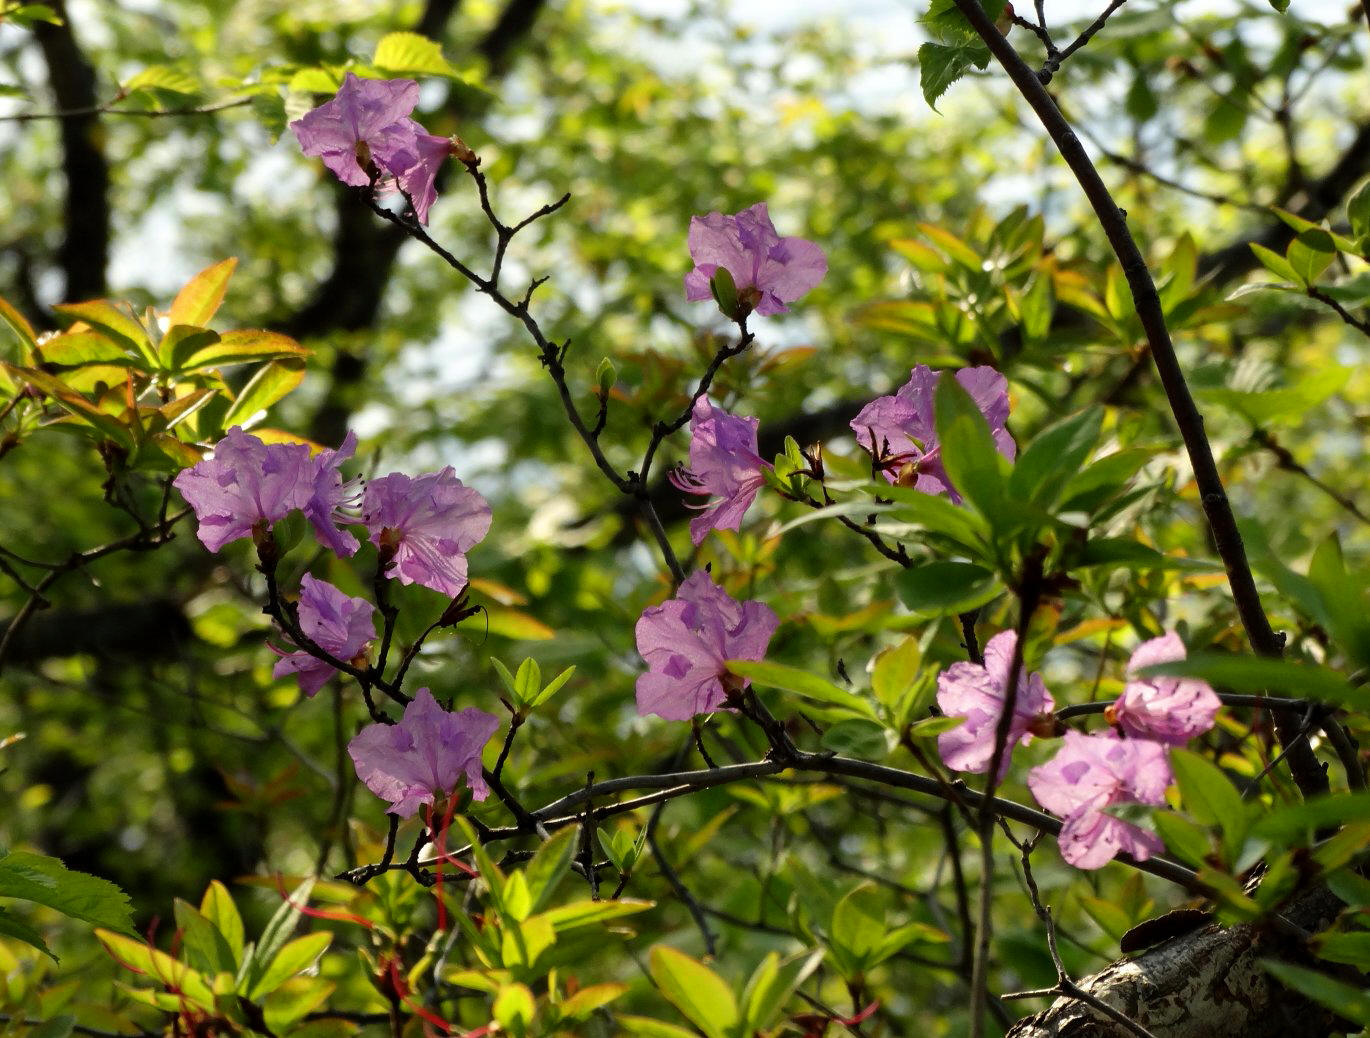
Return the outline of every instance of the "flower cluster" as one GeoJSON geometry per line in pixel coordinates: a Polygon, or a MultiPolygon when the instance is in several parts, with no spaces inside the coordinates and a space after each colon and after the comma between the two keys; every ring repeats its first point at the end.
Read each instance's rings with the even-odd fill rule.
{"type": "Polygon", "coordinates": [[[349,72],[335,97],[290,124],[305,155],[321,157],[325,166],[347,185],[358,187],[372,186],[399,191],[411,200],[417,220],[426,224],[431,205],[436,199],[435,176],[452,149],[451,139],[430,134],[409,115],[418,103],[419,89],[416,81],[362,79],[349,72]]]}
{"type": "MultiPolygon", "coordinates": [[[[1171,778],[1167,747],[1181,745],[1212,727],[1220,703],[1215,693],[1202,680],[1173,678],[1141,678],[1135,673],[1144,667],[1185,658],[1185,648],[1174,632],[1141,644],[1130,658],[1124,692],[1104,714],[1119,730],[1092,735],[1068,730],[1062,747],[1051,761],[1028,772],[1027,785],[1041,805],[1064,819],[1059,843],[1064,860],[1082,869],[1099,868],[1122,851],[1141,861],[1164,848],[1154,834],[1109,812],[1123,804],[1160,805],[1171,778]]],[[[997,635],[986,645],[984,666],[958,662],[939,675],[937,703],[948,716],[965,718],[960,726],[938,736],[938,750],[945,764],[957,771],[987,772],[1006,700],[1016,633],[1008,630],[997,635]]],[[[1038,735],[1054,734],[1053,700],[1040,677],[1022,668],[1015,684],[1015,701],[999,775],[1005,774],[1013,748],[1038,735]]]]}
{"type": "MultiPolygon", "coordinates": [[[[312,453],[305,443],[267,443],[235,426],[204,460],[181,472],[173,482],[198,518],[198,537],[214,553],[232,541],[252,537],[267,567],[275,567],[273,525],[297,510],[311,523],[321,544],[346,559],[361,547],[347,526],[364,526],[384,575],[405,584],[417,583],[455,599],[468,582],[466,553],[487,534],[491,524],[491,509],[480,494],[462,484],[451,468],[414,477],[396,472],[370,481],[363,489],[341,475],[341,464],[355,452],[356,438],[349,433],[340,449],[312,453]]],[[[418,691],[398,725],[375,724],[362,731],[348,746],[360,777],[373,792],[392,803],[391,812],[404,816],[454,790],[463,775],[476,800],[487,794],[480,766],[480,751],[499,725],[495,716],[473,708],[453,714],[441,709],[426,690],[418,691]]],[[[372,603],[305,573],[294,612],[296,651],[278,648],[274,677],[294,675],[304,696],[313,697],[341,666],[369,671],[367,651],[377,634],[372,603]]]]}

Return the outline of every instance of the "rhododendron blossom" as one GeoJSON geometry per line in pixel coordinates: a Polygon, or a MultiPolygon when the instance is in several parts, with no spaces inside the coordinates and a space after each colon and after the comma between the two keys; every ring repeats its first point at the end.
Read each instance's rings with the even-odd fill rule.
{"type": "Polygon", "coordinates": [[[397,472],[369,481],[362,498],[362,519],[370,534],[370,541],[392,558],[385,575],[406,584],[417,583],[452,597],[459,595],[467,583],[467,561],[465,555],[489,531],[492,516],[489,506],[478,492],[464,485],[449,466],[438,472],[412,477],[397,472]]]}
{"type": "MultiPolygon", "coordinates": [[[[319,647],[340,661],[351,662],[363,654],[369,642],[375,638],[374,610],[370,602],[362,598],[349,596],[332,585],[307,574],[302,577],[297,617],[302,633],[319,647]]],[[[313,697],[336,671],[332,665],[303,650],[287,653],[272,646],[282,657],[273,668],[273,676],[279,678],[296,673],[300,689],[306,697],[313,697]]]]}
{"type": "Polygon", "coordinates": [[[702,570],[695,572],[680,585],[676,597],[644,611],[636,626],[636,646],[650,668],[636,680],[637,709],[641,715],[654,714],[670,720],[682,720],[723,707],[730,691],[745,688],[750,682],[727,674],[724,664],[729,659],[761,661],[779,622],[773,610],[757,601],[736,602],[702,570]]]}
{"type": "MultiPolygon", "coordinates": [[[[1003,713],[1017,633],[1009,629],[992,637],[984,649],[984,666],[964,661],[953,664],[938,676],[937,704],[946,716],[964,718],[964,724],[938,735],[938,749],[944,763],[954,771],[983,772],[989,769],[994,751],[998,722],[1003,713]]],[[[1019,672],[1015,688],[1015,704],[999,772],[1000,779],[1007,769],[1013,748],[1031,741],[1033,727],[1041,718],[1048,722],[1055,703],[1038,673],[1029,673],[1024,666],[1019,672]]]]}
{"type": "Polygon", "coordinates": [[[787,305],[815,287],[827,273],[827,261],[821,249],[814,243],[798,237],[780,237],[772,223],[765,203],[758,203],[732,216],[715,212],[692,218],[688,236],[689,251],[696,267],[685,277],[686,299],[693,302],[712,299],[711,281],[720,266],[728,271],[735,284],[739,301],[764,316],[787,312],[787,305]]]}
{"type": "Polygon", "coordinates": [[[342,510],[355,499],[355,481],[343,481],[339,466],[355,451],[356,437],[350,432],[339,450],[325,450],[312,458],[308,446],[299,443],[267,444],[235,425],[214,448],[212,455],[178,474],[172,482],[198,516],[197,536],[210,551],[217,552],[225,544],[256,533],[297,509],[301,509],[322,542],[342,557],[353,555],[359,546],[355,537],[337,527],[336,522],[356,522],[342,510]]]}
{"type": "Polygon", "coordinates": [[[1028,772],[1027,784],[1039,803],[1065,821],[1058,839],[1063,860],[1081,869],[1098,869],[1122,851],[1141,861],[1165,849],[1157,835],[1105,812],[1108,807],[1132,803],[1158,805],[1164,803],[1164,790],[1172,781],[1166,746],[1149,740],[1119,738],[1115,732],[1087,735],[1072,730],[1066,733],[1062,748],[1051,761],[1028,772]]]}
{"type": "Polygon", "coordinates": [[[1128,680],[1123,693],[1106,711],[1106,718],[1129,736],[1179,746],[1211,729],[1221,702],[1207,682],[1193,678],[1164,676],[1138,677],[1136,671],[1149,666],[1186,659],[1185,646],[1176,633],[1168,632],[1164,636],[1146,641],[1133,652],[1127,667],[1128,680]]]}
{"type": "Polygon", "coordinates": [[[290,124],[305,155],[321,157],[325,165],[344,183],[358,188],[374,183],[402,191],[412,199],[417,219],[426,224],[429,208],[437,196],[433,186],[437,170],[450,151],[450,139],[429,134],[410,115],[419,100],[418,83],[408,79],[390,80],[362,79],[349,72],[335,97],[290,124]]]}
{"type": "Polygon", "coordinates": [[[744,515],[764,481],[763,470],[771,466],[757,454],[757,419],[736,417],[711,404],[705,395],[695,403],[691,419],[690,465],[688,469],[675,469],[669,475],[670,483],[686,493],[708,495],[710,502],[696,506],[704,509],[690,524],[691,541],[698,547],[711,529],[739,530],[744,515]]]}
{"type": "MultiPolygon", "coordinates": [[[[940,375],[924,364],[912,368],[909,381],[894,394],[871,401],[850,424],[858,443],[872,454],[885,478],[930,494],[947,494],[957,504],[962,500],[943,469],[934,416],[934,397],[940,375]]],[[[999,452],[1010,460],[1016,456],[1016,445],[1005,427],[1010,412],[1006,378],[992,367],[980,366],[957,370],[955,379],[970,395],[986,419],[999,452]]]]}
{"type": "Polygon", "coordinates": [[[391,803],[388,813],[410,818],[422,804],[431,804],[454,791],[464,775],[475,800],[484,800],[489,792],[482,773],[481,753],[501,723],[496,716],[474,707],[455,712],[443,711],[426,688],[420,688],[406,707],[401,722],[391,725],[380,723],[368,725],[349,742],[348,749],[359,778],[378,797],[391,803]]]}

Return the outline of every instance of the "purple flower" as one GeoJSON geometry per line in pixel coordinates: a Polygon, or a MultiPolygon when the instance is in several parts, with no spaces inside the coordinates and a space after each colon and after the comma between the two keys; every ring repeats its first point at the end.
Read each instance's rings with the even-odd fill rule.
{"type": "Polygon", "coordinates": [[[235,425],[215,447],[212,456],[179,473],[172,482],[198,516],[198,536],[207,549],[216,553],[227,543],[251,535],[308,503],[313,489],[312,463],[308,447],[301,444],[267,444],[235,425]]]}
{"type": "Polygon", "coordinates": [[[363,520],[375,545],[384,553],[390,551],[392,560],[385,574],[406,584],[417,583],[456,598],[468,582],[466,552],[483,538],[491,526],[491,510],[480,493],[463,485],[449,465],[440,472],[411,477],[397,472],[368,482],[362,500],[363,520]]]}
{"type": "Polygon", "coordinates": [[[691,540],[697,546],[701,544],[711,529],[739,530],[744,514],[764,482],[763,469],[771,466],[757,454],[757,419],[735,417],[710,403],[703,395],[695,404],[691,418],[690,468],[671,470],[668,478],[675,487],[686,493],[707,495],[713,502],[691,506],[706,509],[690,523],[691,540]]]}
{"type": "Polygon", "coordinates": [[[1169,632],[1162,637],[1149,640],[1139,645],[1130,658],[1127,669],[1128,681],[1121,696],[1106,712],[1106,718],[1130,737],[1152,740],[1172,746],[1180,746],[1213,727],[1215,716],[1222,703],[1207,683],[1199,679],[1162,676],[1146,678],[1136,677],[1136,671],[1149,666],[1186,659],[1186,648],[1176,633],[1169,632]]]}
{"type": "MultiPolygon", "coordinates": [[[[912,369],[909,381],[892,396],[881,397],[868,404],[850,424],[858,443],[873,455],[888,482],[914,486],[917,490],[932,494],[947,494],[957,504],[962,499],[952,486],[942,465],[934,418],[934,400],[939,374],[923,364],[912,369]]],[[[1010,413],[1006,379],[992,367],[982,366],[957,370],[955,378],[971,396],[988,422],[999,453],[1013,460],[1017,447],[1004,426],[1010,413]]]]}
{"type": "MultiPolygon", "coordinates": [[[[351,662],[364,653],[368,643],[375,638],[373,607],[363,598],[349,596],[330,584],[306,574],[301,578],[301,592],[298,607],[298,619],[302,632],[318,646],[340,661],[351,662]]],[[[300,690],[308,697],[314,696],[335,672],[335,668],[305,651],[286,653],[271,646],[282,657],[273,668],[273,677],[280,678],[292,673],[297,675],[300,690]]]]}
{"type": "Polygon", "coordinates": [[[325,165],[346,184],[362,188],[375,182],[378,188],[399,190],[411,198],[418,221],[426,224],[429,210],[436,197],[435,178],[442,163],[450,153],[451,140],[429,134],[410,115],[420,96],[416,81],[361,79],[349,72],[334,98],[290,124],[306,155],[321,156],[325,165]]]}
{"type": "Polygon", "coordinates": [[[735,283],[739,299],[762,316],[788,312],[785,303],[796,300],[818,284],[827,272],[827,262],[821,249],[815,243],[796,237],[780,237],[772,224],[765,203],[758,203],[734,215],[711,212],[705,216],[692,218],[688,235],[688,245],[695,267],[685,278],[686,298],[691,302],[712,299],[711,280],[720,267],[727,269],[735,283]]]}
{"type": "Polygon", "coordinates": [[[357,502],[359,480],[344,480],[340,472],[341,464],[352,456],[356,447],[356,434],[349,431],[338,451],[325,449],[311,459],[310,479],[311,491],[309,498],[302,506],[305,515],[313,527],[319,540],[340,557],[350,557],[359,549],[359,543],[354,535],[338,527],[337,523],[355,523],[356,519],[343,510],[357,502]]]}
{"type": "Polygon", "coordinates": [[[650,671],[639,676],[635,687],[639,715],[655,714],[670,720],[682,720],[723,707],[728,695],[725,679],[734,690],[744,688],[750,683],[727,674],[724,664],[729,659],[760,661],[779,622],[774,612],[760,601],[737,602],[713,582],[707,573],[699,569],[682,583],[675,598],[645,610],[636,625],[636,644],[650,671]]]}
{"type": "Polygon", "coordinates": [[[437,197],[435,182],[439,170],[451,152],[452,144],[450,138],[428,134],[420,125],[410,120],[415,131],[413,139],[388,159],[389,166],[394,172],[398,188],[412,200],[416,216],[420,223],[427,224],[429,209],[437,197]]]}
{"type": "Polygon", "coordinates": [[[482,774],[481,755],[485,745],[501,725],[497,716],[472,707],[454,713],[443,710],[425,687],[420,689],[405,709],[401,722],[391,725],[376,723],[363,728],[347,746],[359,778],[375,795],[391,803],[388,813],[410,818],[418,808],[454,791],[463,774],[475,800],[484,800],[489,792],[482,774]]]}
{"type": "MultiPolygon", "coordinates": [[[[944,763],[955,771],[982,772],[989,770],[994,749],[998,723],[1002,715],[1017,634],[1010,629],[996,635],[985,645],[985,666],[964,662],[955,663],[938,676],[937,702],[945,716],[966,718],[963,724],[938,736],[938,749],[944,763]]],[[[1000,766],[1000,779],[1007,770],[1012,750],[1017,746],[1031,741],[1033,727],[1040,717],[1050,714],[1055,704],[1039,674],[1021,667],[1016,684],[1014,711],[1000,766]]]]}
{"type": "Polygon", "coordinates": [[[414,80],[361,79],[349,71],[334,98],[290,124],[306,156],[322,156],[324,164],[345,184],[360,187],[372,183],[369,167],[373,162],[383,173],[398,174],[392,163],[396,155],[413,150],[417,124],[409,116],[419,100],[419,86],[414,80]]]}
{"type": "Polygon", "coordinates": [[[354,554],[359,545],[355,537],[335,526],[336,522],[355,522],[341,510],[355,500],[355,481],[343,481],[339,466],[355,451],[356,437],[350,431],[339,450],[324,450],[312,458],[307,445],[294,443],[268,444],[235,425],[214,448],[212,456],[179,473],[173,483],[193,509],[199,522],[197,534],[205,547],[216,553],[224,544],[259,533],[297,508],[303,511],[322,543],[344,558],[354,554]]]}
{"type": "Polygon", "coordinates": [[[1109,806],[1135,803],[1159,805],[1164,801],[1164,789],[1172,782],[1166,747],[1150,740],[1120,739],[1113,731],[1088,736],[1072,730],[1066,733],[1063,746],[1051,761],[1028,772],[1027,784],[1039,803],[1065,821],[1058,839],[1063,860],[1081,869],[1098,869],[1122,851],[1141,861],[1165,849],[1161,841],[1152,833],[1105,812],[1109,806]]]}

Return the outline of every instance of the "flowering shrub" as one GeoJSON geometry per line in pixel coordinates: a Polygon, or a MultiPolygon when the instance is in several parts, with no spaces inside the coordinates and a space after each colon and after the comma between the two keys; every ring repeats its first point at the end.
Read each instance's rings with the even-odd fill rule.
{"type": "MultiPolygon", "coordinates": [[[[1146,203],[1125,214],[1051,95],[1105,42],[1117,5],[1059,47],[1043,14],[960,0],[925,11],[919,73],[928,102],[993,56],[1037,115],[1084,201],[1014,208],[976,196],[964,173],[926,179],[869,220],[886,166],[856,144],[914,154],[884,130],[757,172],[769,139],[709,117],[716,142],[646,172],[658,196],[622,200],[613,179],[648,166],[656,122],[678,100],[646,71],[610,79],[611,100],[566,95],[520,125],[483,121],[524,10],[511,4],[478,49],[487,71],[457,66],[423,33],[386,33],[368,60],[344,53],[366,32],[311,31],[309,11],[289,15],[296,65],[223,60],[226,101],[168,104],[191,74],[168,65],[132,76],[109,104],[61,100],[65,149],[102,146],[92,120],[118,114],[201,119],[234,109],[280,136],[269,160],[316,177],[336,196],[336,268],[291,320],[267,317],[305,274],[279,268],[272,232],[317,224],[300,200],[267,192],[239,245],[257,268],[240,292],[227,259],[193,276],[164,311],[105,298],[42,307],[43,279],[0,307],[15,346],[0,370],[0,455],[42,485],[0,562],[14,606],[0,634],[0,665],[17,678],[0,750],[15,757],[16,849],[0,851],[0,940],[0,1019],[28,1034],[708,1035],[1171,1033],[1176,1004],[1193,1034],[1263,1034],[1298,1019],[1311,1034],[1370,1024],[1352,968],[1370,967],[1365,928],[1366,582],[1361,508],[1285,430],[1365,388],[1334,363],[1279,385],[1270,324],[1316,311],[1327,357],[1362,350],[1370,193],[1321,183],[1292,155],[1286,188],[1278,235],[1242,252],[1281,280],[1216,295],[1231,256],[1152,229],[1146,203]],[[146,714],[148,750],[133,767],[99,725],[123,709],[146,714]],[[604,135],[584,105],[640,120],[641,150],[604,135]],[[119,529],[82,547],[62,516],[88,505],[119,529]],[[562,143],[531,129],[543,118],[577,141],[566,171],[545,157],[562,143]],[[386,297],[404,334],[374,334],[392,264],[405,290],[386,297]],[[260,312],[261,329],[215,330],[220,305],[260,312]],[[115,632],[158,603],[150,639],[122,646],[115,632]],[[392,355],[399,338],[426,345],[424,373],[392,355]],[[831,163],[843,174],[821,198],[799,190],[831,163]],[[513,198],[576,191],[511,217],[513,198]],[[62,843],[78,823],[97,825],[98,846],[62,843]],[[457,353],[481,373],[452,392],[457,353]],[[1016,997],[1041,1000],[1016,1025],[1016,997]]],[[[1351,37],[1293,21],[1284,50],[1280,128],[1293,149],[1290,114],[1351,37]],[[1289,78],[1321,46],[1307,84],[1289,78]]],[[[62,90],[77,62],[66,5],[23,5],[0,16],[34,29],[62,90]]],[[[1137,67],[1127,115],[1150,125],[1157,69],[1137,67]]],[[[1226,78],[1263,81],[1233,27],[1226,78]]],[[[1133,21],[1128,60],[1176,41],[1133,21]]],[[[842,120],[794,106],[802,135],[839,133],[842,120]]],[[[209,160],[232,165],[244,145],[219,141],[209,160]]],[[[713,109],[696,97],[681,127],[713,109]]]]}

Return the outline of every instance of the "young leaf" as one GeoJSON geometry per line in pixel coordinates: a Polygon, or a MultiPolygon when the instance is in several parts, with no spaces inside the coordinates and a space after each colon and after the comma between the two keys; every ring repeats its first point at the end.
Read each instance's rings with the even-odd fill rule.
{"type": "Polygon", "coordinates": [[[264,411],[294,390],[304,378],[305,368],[303,361],[295,360],[283,360],[270,363],[261,368],[244,387],[226,414],[224,420],[225,429],[241,423],[264,411]]]}
{"type": "Polygon", "coordinates": [[[1234,857],[1247,830],[1248,812],[1240,794],[1220,769],[1199,754],[1183,749],[1174,749],[1171,754],[1171,763],[1185,809],[1201,824],[1219,826],[1224,835],[1224,843],[1230,859],[1234,857]]]}
{"type": "Polygon", "coordinates": [[[247,992],[249,999],[258,1000],[276,989],[287,980],[304,970],[315,962],[331,942],[333,935],[326,931],[320,931],[291,940],[279,949],[262,971],[260,977],[247,992]]]}
{"type": "Polygon", "coordinates": [[[749,978],[742,996],[742,1015],[747,1035],[765,1031],[773,1022],[798,987],[816,970],[824,955],[824,951],[820,949],[811,953],[801,953],[782,962],[778,954],[770,952],[749,978]]]}
{"type": "Polygon", "coordinates": [[[302,880],[292,893],[287,895],[266,926],[250,960],[245,960],[246,969],[243,985],[238,989],[249,992],[256,989],[278,952],[286,945],[297,924],[314,886],[315,877],[309,876],[302,880]]]}
{"type": "Polygon", "coordinates": [[[878,719],[873,707],[863,699],[827,680],[802,669],[778,663],[732,660],[724,664],[729,672],[764,686],[782,689],[815,701],[845,708],[872,720],[878,719]]]}
{"type": "Polygon", "coordinates": [[[572,665],[561,672],[538,693],[528,705],[533,708],[540,706],[549,700],[568,682],[575,672],[576,666],[572,665]]]}
{"type": "Polygon", "coordinates": [[[204,895],[200,907],[200,912],[221,934],[231,952],[235,964],[241,962],[244,944],[244,926],[236,906],[224,885],[219,880],[212,880],[204,895]]]}
{"type": "Polygon", "coordinates": [[[168,313],[168,321],[171,326],[179,325],[206,326],[222,304],[229,283],[237,264],[237,259],[232,257],[209,267],[195,275],[178,293],[168,313]]]}
{"type": "Polygon", "coordinates": [[[1046,508],[1053,506],[1066,486],[1080,471],[1086,459],[1097,443],[1102,431],[1103,412],[1098,408],[1091,408],[1056,423],[1037,436],[1017,459],[1009,483],[1012,497],[1032,501],[1046,508]]]}
{"type": "Polygon", "coordinates": [[[730,1038],[740,1019],[736,1001],[729,985],[708,967],[669,946],[657,945],[650,950],[649,972],[654,982],[668,1001],[710,1038],[730,1038]]]}
{"type": "Polygon", "coordinates": [[[539,847],[523,871],[531,901],[530,912],[538,912],[547,904],[555,890],[558,882],[567,871],[574,849],[574,840],[577,830],[571,826],[557,831],[539,847]]]}

